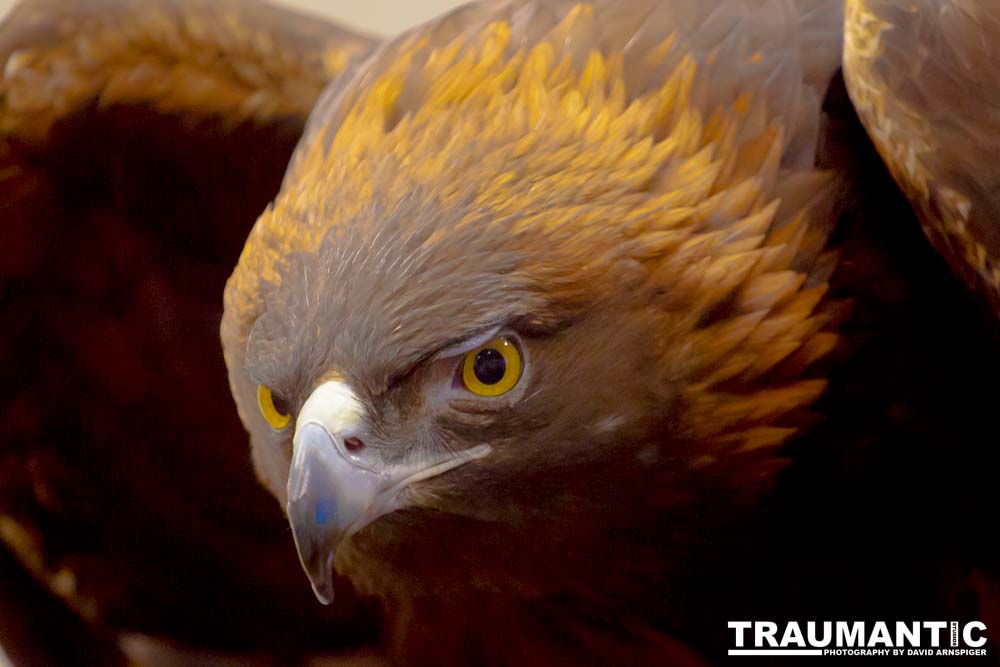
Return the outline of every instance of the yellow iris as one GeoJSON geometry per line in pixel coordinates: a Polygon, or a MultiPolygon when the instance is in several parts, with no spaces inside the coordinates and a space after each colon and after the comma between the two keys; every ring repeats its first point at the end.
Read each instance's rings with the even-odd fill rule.
{"type": "Polygon", "coordinates": [[[468,353],[464,358],[462,370],[462,378],[465,388],[477,396],[491,397],[501,395],[511,390],[518,382],[521,376],[522,364],[520,352],[512,342],[503,337],[498,337],[488,343],[468,353]]]}
{"type": "Polygon", "coordinates": [[[272,428],[279,430],[288,425],[291,420],[291,414],[282,412],[284,408],[283,404],[276,404],[275,399],[270,389],[264,385],[258,385],[257,392],[257,400],[259,409],[262,415],[272,428]]]}

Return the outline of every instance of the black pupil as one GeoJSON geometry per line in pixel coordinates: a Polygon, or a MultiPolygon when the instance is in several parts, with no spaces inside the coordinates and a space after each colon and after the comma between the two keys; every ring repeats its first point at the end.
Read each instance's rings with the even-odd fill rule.
{"type": "Polygon", "coordinates": [[[280,397],[272,393],[271,397],[272,401],[272,405],[277,413],[282,416],[289,414],[289,407],[286,401],[280,397]]]}
{"type": "Polygon", "coordinates": [[[486,385],[494,385],[502,380],[506,371],[506,360],[499,350],[492,348],[487,348],[478,352],[474,361],[473,370],[476,377],[479,381],[486,385]]]}

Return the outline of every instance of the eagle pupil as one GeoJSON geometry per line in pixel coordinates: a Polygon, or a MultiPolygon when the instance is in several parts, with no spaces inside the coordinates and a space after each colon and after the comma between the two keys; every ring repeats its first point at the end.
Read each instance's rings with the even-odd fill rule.
{"type": "Polygon", "coordinates": [[[272,393],[271,397],[273,406],[278,415],[285,415],[289,414],[290,409],[288,403],[284,399],[277,395],[272,393]]]}
{"type": "Polygon", "coordinates": [[[473,366],[473,370],[477,379],[485,385],[494,385],[502,380],[506,372],[506,360],[502,354],[498,350],[491,348],[487,348],[480,351],[476,356],[473,366]]]}

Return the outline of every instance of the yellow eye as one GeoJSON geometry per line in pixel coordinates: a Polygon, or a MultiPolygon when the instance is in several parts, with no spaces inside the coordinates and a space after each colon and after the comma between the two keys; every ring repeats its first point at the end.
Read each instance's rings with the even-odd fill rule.
{"type": "Polygon", "coordinates": [[[462,376],[464,387],[474,394],[487,397],[499,396],[511,390],[520,380],[522,369],[522,362],[520,353],[515,345],[508,338],[500,337],[468,353],[463,359],[462,376]]]}
{"type": "Polygon", "coordinates": [[[280,430],[287,426],[291,420],[291,416],[290,411],[285,403],[273,395],[270,389],[264,385],[258,385],[257,392],[257,400],[259,409],[261,413],[270,426],[276,430],[280,430]]]}

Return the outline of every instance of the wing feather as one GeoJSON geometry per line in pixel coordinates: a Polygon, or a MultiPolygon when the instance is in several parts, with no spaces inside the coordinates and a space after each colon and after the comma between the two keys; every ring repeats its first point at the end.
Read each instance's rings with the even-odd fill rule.
{"type": "Polygon", "coordinates": [[[850,95],[867,130],[896,179],[911,200],[932,243],[973,290],[978,291],[1000,314],[1000,170],[997,159],[1000,147],[1000,5],[990,0],[932,0],[916,3],[897,0],[849,0],[846,24],[845,77],[850,95]]]}
{"type": "Polygon", "coordinates": [[[200,0],[100,0],[75,4],[58,0],[27,0],[15,6],[0,27],[0,130],[7,134],[41,136],[57,117],[73,112],[96,98],[102,107],[117,104],[149,104],[164,112],[189,112],[263,119],[286,115],[307,115],[325,84],[346,69],[354,56],[370,49],[373,40],[330,24],[259,2],[200,0]]]}
{"type": "Polygon", "coordinates": [[[231,0],[29,0],[16,6],[0,24],[0,383],[9,389],[0,395],[0,540],[20,564],[81,616],[117,629],[166,634],[211,644],[227,634],[236,642],[285,641],[296,634],[304,642],[329,616],[300,617],[311,596],[297,575],[292,547],[280,511],[259,489],[246,454],[246,437],[233,413],[217,343],[222,288],[255,218],[276,192],[307,115],[324,85],[350,66],[352,54],[369,48],[370,40],[325,22],[255,2],[231,0]],[[192,608],[191,599],[213,600],[192,608]],[[259,582],[249,594],[245,581],[259,582]]]}

